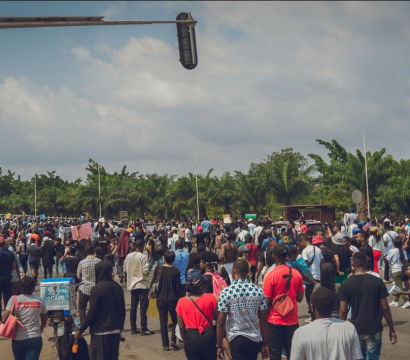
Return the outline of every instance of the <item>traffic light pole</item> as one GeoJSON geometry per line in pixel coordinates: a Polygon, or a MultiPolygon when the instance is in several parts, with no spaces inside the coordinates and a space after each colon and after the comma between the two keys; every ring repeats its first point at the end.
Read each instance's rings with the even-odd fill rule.
{"type": "Polygon", "coordinates": [[[0,29],[13,28],[28,28],[51,27],[81,26],[90,26],[113,25],[138,25],[161,24],[167,24],[171,23],[180,24],[186,24],[192,27],[196,25],[197,21],[193,19],[183,20],[107,20],[109,21],[100,20],[35,20],[36,18],[30,21],[24,21],[16,20],[19,18],[0,18],[0,29]]]}

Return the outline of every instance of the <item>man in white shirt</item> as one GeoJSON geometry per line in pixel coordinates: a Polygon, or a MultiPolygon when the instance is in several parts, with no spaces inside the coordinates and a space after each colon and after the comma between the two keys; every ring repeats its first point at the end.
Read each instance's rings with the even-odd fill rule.
{"type": "Polygon", "coordinates": [[[250,235],[252,235],[253,236],[255,228],[256,228],[256,226],[253,222],[253,219],[251,218],[249,219],[248,220],[248,228],[250,235]]]}
{"type": "MultiPolygon", "coordinates": [[[[320,268],[324,261],[322,253],[320,249],[310,243],[306,235],[302,233],[298,237],[298,244],[302,252],[302,256],[312,274],[313,278],[316,282],[320,282],[320,268]]],[[[304,321],[309,322],[313,320],[313,314],[312,314],[309,306],[310,304],[310,298],[313,291],[314,284],[308,284],[305,289],[305,293],[306,299],[308,306],[308,311],[312,318],[304,321]]]]}
{"type": "Polygon", "coordinates": [[[259,244],[259,236],[263,230],[262,221],[260,221],[259,220],[258,225],[254,230],[253,235],[254,242],[258,247],[259,251],[260,249],[260,245],[262,245],[263,244],[259,244]]]}
{"type": "Polygon", "coordinates": [[[390,265],[386,258],[389,254],[390,250],[394,249],[393,248],[393,242],[396,237],[397,237],[397,233],[394,230],[394,226],[390,226],[390,222],[385,221],[383,224],[384,228],[385,232],[384,230],[383,240],[385,248],[384,265],[384,280],[382,280],[386,283],[389,282],[389,275],[390,265]]]}
{"type": "Polygon", "coordinates": [[[353,238],[353,230],[358,227],[358,222],[357,218],[355,218],[353,223],[348,226],[348,231],[350,239],[352,236],[353,238]]]}
{"type": "Polygon", "coordinates": [[[330,317],[334,306],[334,293],[325,287],[321,287],[312,294],[310,301],[310,308],[315,317],[315,321],[296,330],[292,339],[291,360],[327,360],[331,359],[346,360],[358,360],[363,358],[358,335],[354,325],[352,323],[330,317]]]}
{"type": "Polygon", "coordinates": [[[135,242],[135,251],[127,255],[125,259],[123,268],[127,275],[127,290],[131,290],[131,306],[130,313],[131,335],[139,334],[143,335],[151,335],[155,333],[147,329],[147,313],[149,302],[148,297],[149,281],[148,276],[149,272],[147,255],[143,254],[144,241],[140,239],[135,242]],[[137,312],[138,304],[140,304],[141,330],[138,330],[136,325],[137,319],[137,312]]]}
{"type": "Polygon", "coordinates": [[[357,219],[357,215],[354,213],[354,209],[353,207],[349,209],[349,214],[346,215],[347,221],[348,219],[348,224],[345,225],[348,226],[349,226],[353,224],[355,219],[357,219]]]}

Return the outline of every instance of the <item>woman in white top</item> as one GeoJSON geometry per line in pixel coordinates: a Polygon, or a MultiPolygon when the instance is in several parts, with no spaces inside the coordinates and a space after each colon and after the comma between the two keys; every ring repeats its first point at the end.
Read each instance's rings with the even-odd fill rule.
{"type": "Polygon", "coordinates": [[[385,256],[385,249],[384,244],[380,235],[379,229],[376,227],[372,227],[370,230],[370,235],[369,240],[368,242],[370,247],[372,248],[374,256],[374,267],[373,271],[377,273],[379,273],[379,269],[378,265],[382,255],[385,256]]]}
{"type": "MultiPolygon", "coordinates": [[[[389,263],[392,272],[392,276],[395,282],[395,284],[400,290],[404,290],[403,286],[402,277],[403,265],[407,259],[406,253],[402,249],[402,241],[399,239],[395,239],[393,243],[394,247],[387,255],[386,259],[389,263]]],[[[391,306],[395,306],[395,307],[399,306],[399,301],[400,295],[397,295],[394,300],[394,301],[389,304],[391,306]]],[[[405,304],[407,301],[406,296],[402,293],[402,298],[405,304]]]]}

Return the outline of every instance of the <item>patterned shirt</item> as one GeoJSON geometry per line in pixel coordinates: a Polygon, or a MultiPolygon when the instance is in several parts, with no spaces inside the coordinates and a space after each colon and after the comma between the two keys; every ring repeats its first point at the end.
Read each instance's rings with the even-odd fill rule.
{"type": "Polygon", "coordinates": [[[78,278],[82,277],[83,284],[78,288],[83,294],[90,295],[91,290],[93,286],[95,286],[96,282],[95,273],[95,265],[102,260],[90,255],[79,263],[77,270],[77,276],[78,278]]]}
{"type": "Polygon", "coordinates": [[[230,341],[237,336],[244,336],[256,342],[262,341],[261,340],[258,311],[267,309],[265,297],[262,289],[256,285],[251,283],[248,279],[236,279],[232,285],[222,290],[218,302],[217,311],[228,313],[227,322],[227,329],[228,341],[230,341]]]}

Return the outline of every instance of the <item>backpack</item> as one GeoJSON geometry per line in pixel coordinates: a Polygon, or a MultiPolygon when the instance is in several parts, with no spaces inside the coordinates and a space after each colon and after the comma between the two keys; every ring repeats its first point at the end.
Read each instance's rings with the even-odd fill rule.
{"type": "Polygon", "coordinates": [[[163,245],[160,239],[159,238],[155,238],[154,240],[153,238],[154,244],[154,250],[155,252],[159,252],[163,251],[163,245]]]}
{"type": "Polygon", "coordinates": [[[212,276],[213,284],[213,295],[219,297],[220,294],[223,289],[227,287],[227,283],[226,282],[216,270],[214,273],[208,272],[203,275],[207,275],[212,276]]]}

